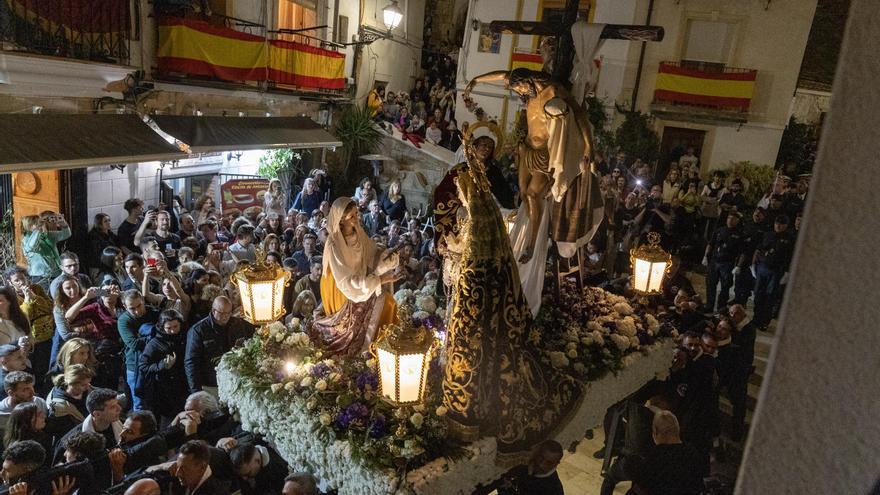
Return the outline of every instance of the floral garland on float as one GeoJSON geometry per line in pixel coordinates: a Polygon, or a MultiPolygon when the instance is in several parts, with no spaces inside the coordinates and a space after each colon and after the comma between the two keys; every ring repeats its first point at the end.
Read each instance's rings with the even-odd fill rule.
{"type": "MultiPolygon", "coordinates": [[[[419,291],[401,290],[394,297],[411,317],[413,325],[432,332],[441,351],[434,354],[427,380],[427,391],[421,405],[396,407],[381,399],[379,392],[379,370],[376,358],[336,358],[315,347],[305,332],[305,323],[295,318],[286,326],[278,321],[268,325],[246,343],[224,355],[217,369],[220,395],[240,417],[245,429],[269,436],[294,469],[308,469],[342,494],[469,493],[477,486],[493,481],[504,471],[495,465],[496,443],[491,437],[464,446],[454,443],[447,430],[439,384],[442,379],[442,346],[446,336],[445,311],[434,298],[434,287],[427,286],[419,291]]],[[[624,368],[630,355],[649,348],[659,338],[676,335],[674,328],[633,307],[626,299],[596,288],[578,289],[572,284],[561,287],[559,300],[545,300],[529,342],[543,349],[545,364],[562,369],[587,385],[624,368]]]]}

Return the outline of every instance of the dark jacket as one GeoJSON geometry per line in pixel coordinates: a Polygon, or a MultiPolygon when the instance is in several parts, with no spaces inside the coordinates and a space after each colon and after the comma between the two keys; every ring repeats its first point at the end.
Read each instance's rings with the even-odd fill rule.
{"type": "Polygon", "coordinates": [[[695,448],[685,443],[680,444],[667,444],[655,446],[644,458],[639,457],[631,458],[625,469],[634,484],[640,489],[639,493],[648,493],[652,495],[696,495],[702,492],[702,476],[700,470],[701,463],[700,456],[695,448]]]}
{"type": "Polygon", "coordinates": [[[184,409],[188,391],[183,362],[185,358],[186,348],[186,336],[184,332],[174,335],[167,334],[160,331],[147,343],[138,360],[138,371],[135,392],[142,401],[143,408],[153,411],[158,416],[172,417],[184,409]],[[176,361],[170,369],[165,368],[164,359],[173,353],[176,355],[176,361]]]}
{"type": "Polygon", "coordinates": [[[239,339],[250,338],[254,332],[254,326],[239,318],[232,317],[224,327],[219,326],[214,320],[212,314],[205,318],[192,326],[188,333],[186,346],[184,367],[190,394],[202,390],[203,386],[217,387],[216,366],[223,354],[231,349],[239,339]]]}
{"type": "Polygon", "coordinates": [[[158,321],[159,313],[148,306],[145,313],[141,318],[135,318],[127,311],[120,315],[117,321],[117,325],[120,336],[124,346],[125,364],[127,370],[137,370],[138,356],[145,346],[146,341],[140,337],[140,329],[143,324],[154,324],[158,321]]]}
{"type": "Polygon", "coordinates": [[[161,435],[156,434],[154,435],[140,438],[131,442],[125,442],[118,445],[126,455],[126,459],[124,467],[124,472],[126,476],[139,471],[149,466],[159,464],[167,453],[168,449],[165,440],[161,435]]]}
{"type": "Polygon", "coordinates": [[[406,199],[401,195],[400,199],[396,202],[391,201],[387,194],[384,194],[380,202],[382,209],[387,216],[388,220],[394,220],[403,221],[406,211],[407,213],[406,199]]]}

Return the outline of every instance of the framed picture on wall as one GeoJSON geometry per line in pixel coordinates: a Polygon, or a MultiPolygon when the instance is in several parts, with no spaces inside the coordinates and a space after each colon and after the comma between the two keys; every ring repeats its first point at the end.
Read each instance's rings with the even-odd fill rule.
{"type": "Polygon", "coordinates": [[[499,53],[500,49],[501,37],[500,33],[493,33],[490,29],[490,25],[487,23],[481,23],[478,51],[488,53],[499,53]]]}

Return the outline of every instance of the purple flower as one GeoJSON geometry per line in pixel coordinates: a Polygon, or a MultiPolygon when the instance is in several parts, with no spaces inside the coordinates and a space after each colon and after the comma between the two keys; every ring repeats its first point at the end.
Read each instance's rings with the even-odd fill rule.
{"type": "Polygon", "coordinates": [[[330,372],[330,368],[326,364],[322,363],[318,363],[312,367],[310,372],[311,376],[321,378],[326,377],[330,372]]]}
{"type": "Polygon", "coordinates": [[[356,381],[358,389],[363,393],[366,389],[367,385],[370,386],[372,391],[376,391],[378,388],[378,377],[374,374],[370,372],[367,371],[359,373],[356,377],[356,381]]]}
{"type": "Polygon", "coordinates": [[[370,437],[375,438],[381,438],[387,434],[387,425],[386,420],[384,416],[378,413],[371,421],[368,429],[368,433],[370,437]]]}
{"type": "Polygon", "coordinates": [[[366,424],[366,420],[369,415],[369,409],[363,404],[359,402],[354,402],[340,412],[337,416],[336,421],[337,427],[344,430],[353,427],[364,427],[366,424]]]}

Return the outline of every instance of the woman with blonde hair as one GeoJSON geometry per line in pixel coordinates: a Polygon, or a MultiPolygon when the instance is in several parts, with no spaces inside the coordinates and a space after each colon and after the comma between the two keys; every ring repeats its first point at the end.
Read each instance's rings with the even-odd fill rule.
{"type": "Polygon", "coordinates": [[[401,183],[396,179],[389,184],[387,193],[382,197],[381,204],[382,209],[388,217],[388,221],[396,220],[403,221],[405,215],[407,211],[406,201],[405,197],[401,194],[401,183]]]}
{"type": "Polygon", "coordinates": [[[95,375],[94,370],[84,364],[72,364],[64,368],[64,372],[52,378],[54,386],[47,398],[47,404],[49,408],[53,431],[62,435],[84,420],[89,413],[86,407],[86,399],[91,387],[91,382],[95,375]]]}
{"type": "Polygon", "coordinates": [[[98,363],[94,348],[91,342],[86,339],[78,337],[74,337],[64,343],[58,353],[56,361],[47,374],[51,377],[63,373],[69,367],[73,365],[83,365],[89,368],[94,372],[97,371],[98,363]]]}
{"type": "Polygon", "coordinates": [[[264,197],[264,207],[263,211],[267,214],[274,213],[278,214],[279,218],[283,217],[286,211],[285,204],[285,195],[282,189],[282,185],[280,179],[274,178],[269,181],[268,188],[264,197]]]}

